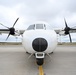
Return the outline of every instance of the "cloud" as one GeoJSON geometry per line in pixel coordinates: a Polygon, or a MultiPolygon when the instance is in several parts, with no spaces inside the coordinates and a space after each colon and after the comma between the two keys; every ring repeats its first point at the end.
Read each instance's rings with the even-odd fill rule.
{"type": "Polygon", "coordinates": [[[76,16],[74,18],[74,15],[76,15],[76,12],[75,8],[76,4],[75,3],[76,1],[74,0],[66,0],[68,1],[64,0],[13,0],[9,1],[7,0],[5,1],[0,1],[1,6],[0,6],[3,10],[2,9],[3,14],[2,18],[5,18],[5,20],[9,20],[9,22],[13,22],[12,21],[14,22],[14,19],[18,16],[23,20],[25,20],[21,22],[23,23],[20,23],[21,25],[26,24],[30,22],[30,24],[33,20],[33,22],[36,21],[42,20],[48,22],[49,24],[56,25],[56,27],[59,26],[64,27],[63,24],[64,26],[63,20],[65,16],[67,20],[67,21],[72,24],[74,21],[74,25],[76,23],[75,20],[76,16]],[[5,10],[7,11],[4,11],[5,10]]]}
{"type": "MultiPolygon", "coordinates": [[[[0,22],[9,27],[11,27],[15,21],[18,16],[20,18],[15,27],[21,29],[26,29],[27,26],[36,21],[45,21],[49,23],[53,28],[64,28],[65,26],[64,22],[64,18],[65,16],[68,26],[72,27],[75,26],[76,26],[76,8],[75,10],[76,4],[76,0],[9,0],[9,1],[7,0],[3,1],[5,0],[0,0],[0,10],[1,8],[0,13],[0,22]]],[[[1,28],[3,27],[1,26],[0,26],[1,28]]]]}

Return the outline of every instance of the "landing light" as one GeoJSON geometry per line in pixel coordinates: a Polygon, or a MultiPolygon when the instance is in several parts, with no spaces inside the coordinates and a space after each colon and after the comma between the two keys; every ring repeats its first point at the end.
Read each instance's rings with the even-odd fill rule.
{"type": "Polygon", "coordinates": [[[38,53],[35,53],[36,58],[44,58],[45,53],[41,52],[36,52],[38,53]]]}

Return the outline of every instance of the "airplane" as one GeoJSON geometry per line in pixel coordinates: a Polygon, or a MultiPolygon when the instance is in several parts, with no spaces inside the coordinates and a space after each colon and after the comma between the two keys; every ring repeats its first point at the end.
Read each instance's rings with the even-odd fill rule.
{"type": "Polygon", "coordinates": [[[68,27],[66,20],[64,18],[66,28],[65,26],[65,28],[60,30],[61,29],[54,30],[49,28],[51,27],[48,26],[51,26],[47,23],[43,22],[39,22],[32,24],[25,30],[16,30],[14,27],[16,24],[19,18],[17,18],[15,22],[11,28],[8,27],[0,23],[1,25],[7,28],[8,29],[0,29],[0,34],[5,33],[9,34],[8,35],[6,39],[7,40],[8,39],[10,35],[17,36],[23,35],[22,36],[22,44],[24,48],[26,51],[26,53],[30,53],[29,59],[33,54],[35,56],[37,65],[42,66],[40,65],[44,65],[43,64],[45,60],[44,60],[46,55],[50,56],[50,53],[53,53],[56,47],[58,42],[57,41],[57,34],[61,34],[59,35],[65,34],[65,35],[69,34],[70,42],[72,42],[72,41],[71,37],[70,32],[74,32],[72,33],[76,32],[76,29],[75,29],[68,27]]]}

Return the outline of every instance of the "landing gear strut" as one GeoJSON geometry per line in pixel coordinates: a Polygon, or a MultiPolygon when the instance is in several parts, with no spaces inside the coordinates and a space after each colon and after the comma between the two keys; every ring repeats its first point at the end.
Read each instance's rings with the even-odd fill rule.
{"type": "Polygon", "coordinates": [[[45,53],[41,52],[36,52],[38,53],[35,53],[37,65],[41,66],[42,64],[43,66],[44,60],[45,53]]]}

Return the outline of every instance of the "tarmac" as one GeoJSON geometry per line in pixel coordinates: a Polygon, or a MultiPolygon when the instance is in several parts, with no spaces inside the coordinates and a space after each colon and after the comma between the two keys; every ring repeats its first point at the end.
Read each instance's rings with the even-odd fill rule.
{"type": "MultiPolygon", "coordinates": [[[[23,45],[0,45],[0,75],[39,75],[38,64],[37,66],[35,58],[33,55],[32,57],[28,59],[29,55],[30,54],[26,54],[26,52],[22,46],[23,45]]],[[[50,54],[51,58],[47,56],[45,58],[45,62],[43,66],[43,70],[45,74],[46,75],[76,75],[76,45],[58,45],[53,54],[50,54]]]]}

